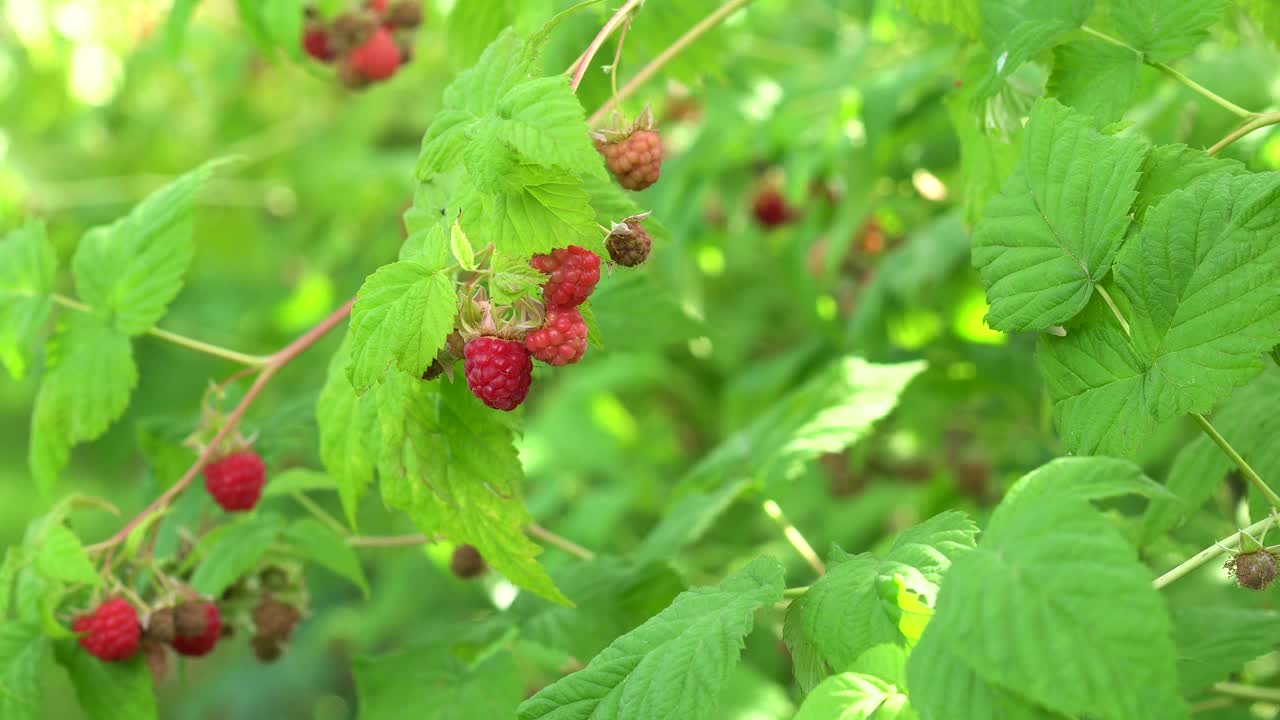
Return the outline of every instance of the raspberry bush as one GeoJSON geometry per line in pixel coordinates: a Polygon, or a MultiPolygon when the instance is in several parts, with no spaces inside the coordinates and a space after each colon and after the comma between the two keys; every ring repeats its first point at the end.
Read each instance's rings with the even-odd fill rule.
{"type": "Polygon", "coordinates": [[[0,534],[0,719],[324,717],[933,719],[1270,717],[1280,711],[1274,611],[1280,420],[1280,94],[1280,16],[1263,0],[907,0],[313,1],[8,4],[0,49],[0,365],[13,381],[0,385],[0,534]]]}

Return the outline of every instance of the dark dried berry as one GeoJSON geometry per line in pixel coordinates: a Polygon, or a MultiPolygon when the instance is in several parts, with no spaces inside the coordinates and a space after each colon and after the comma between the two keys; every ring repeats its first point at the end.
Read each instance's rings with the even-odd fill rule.
{"type": "Polygon", "coordinates": [[[264,663],[275,662],[283,653],[283,645],[271,638],[260,636],[254,636],[251,640],[251,645],[258,660],[264,663]]]}
{"type": "Polygon", "coordinates": [[[174,611],[175,634],[183,636],[198,636],[204,633],[208,624],[209,617],[205,608],[206,602],[189,602],[178,606],[174,611]]]}
{"type": "Polygon", "coordinates": [[[478,550],[474,546],[465,544],[457,547],[453,553],[450,562],[451,573],[460,578],[467,579],[475,577],[483,573],[486,569],[486,564],[478,550]]]}
{"type": "Polygon", "coordinates": [[[277,643],[287,642],[301,617],[301,612],[294,606],[279,601],[269,595],[262,598],[253,610],[253,618],[258,637],[266,638],[277,643]]]}
{"type": "Polygon", "coordinates": [[[144,632],[145,638],[165,643],[171,642],[176,633],[175,622],[175,613],[173,608],[160,608],[150,614],[144,632]]]}
{"type": "Polygon", "coordinates": [[[1235,578],[1239,587],[1255,590],[1262,590],[1269,586],[1275,579],[1277,575],[1277,561],[1275,556],[1266,549],[1253,552],[1239,554],[1231,558],[1224,566],[1235,578]]]}

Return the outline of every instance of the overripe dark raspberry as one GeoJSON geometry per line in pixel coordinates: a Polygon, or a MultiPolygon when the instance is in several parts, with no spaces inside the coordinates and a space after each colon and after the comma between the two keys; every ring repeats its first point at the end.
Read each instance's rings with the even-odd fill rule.
{"type": "Polygon", "coordinates": [[[260,457],[256,452],[245,450],[230,454],[206,466],[204,470],[205,484],[207,490],[217,503],[225,510],[231,512],[248,510],[253,508],[259,500],[265,480],[265,467],[260,457]]]}
{"type": "Polygon", "coordinates": [[[759,191],[753,200],[752,212],[757,222],[766,229],[771,229],[787,223],[796,217],[795,211],[790,207],[777,189],[770,187],[759,191]]]}
{"type": "Polygon", "coordinates": [[[422,10],[419,0],[403,0],[390,7],[386,17],[386,24],[394,28],[403,29],[410,29],[418,27],[421,23],[423,18],[422,10]]]}
{"type": "Polygon", "coordinates": [[[1270,552],[1264,549],[1253,552],[1237,554],[1224,565],[1235,578],[1239,587],[1255,590],[1262,590],[1268,587],[1277,577],[1277,561],[1275,556],[1270,552]]]}
{"type": "Polygon", "coordinates": [[[141,645],[145,661],[151,674],[154,683],[160,683],[167,674],[169,662],[168,654],[164,643],[154,639],[144,638],[141,645]]]}
{"type": "Polygon", "coordinates": [[[148,618],[146,627],[143,632],[145,637],[166,644],[172,640],[176,632],[175,623],[175,612],[173,608],[161,608],[152,612],[148,618]]]}
{"type": "Polygon", "coordinates": [[[133,656],[138,650],[141,633],[136,610],[123,598],[113,598],[103,603],[90,614],[77,618],[72,625],[72,630],[81,635],[79,642],[90,654],[104,661],[119,661],[133,656]]]}
{"type": "Polygon", "coordinates": [[[635,191],[643,190],[654,184],[660,178],[660,170],[663,157],[663,147],[658,132],[650,129],[637,129],[624,138],[612,141],[599,138],[595,139],[595,146],[604,158],[607,167],[622,187],[635,191]]]}
{"type": "Polygon", "coordinates": [[[652,244],[652,239],[640,223],[624,223],[615,227],[606,239],[606,248],[612,260],[619,265],[627,267],[634,267],[643,263],[648,257],[652,244]]]}
{"type": "Polygon", "coordinates": [[[391,32],[383,27],[379,27],[361,44],[353,48],[346,58],[346,64],[360,77],[368,81],[377,81],[384,80],[394,75],[401,62],[400,51],[391,32]]]}
{"type": "Polygon", "coordinates": [[[331,44],[329,33],[319,28],[308,29],[304,34],[302,44],[306,53],[313,58],[322,62],[332,61],[338,54],[331,44]]]}
{"type": "Polygon", "coordinates": [[[171,643],[172,647],[181,655],[196,657],[205,655],[215,647],[222,634],[222,622],[217,606],[212,603],[187,604],[180,607],[176,618],[177,632],[171,643]],[[202,614],[203,624],[184,621],[184,611],[188,608],[194,608],[202,614]],[[184,630],[193,630],[201,624],[203,625],[198,632],[184,632],[184,630]]]}
{"type": "Polygon", "coordinates": [[[560,366],[576,363],[581,359],[587,347],[588,328],[580,312],[576,307],[547,306],[544,325],[528,334],[525,340],[525,347],[534,358],[553,366],[560,366]]]}
{"type": "Polygon", "coordinates": [[[457,577],[464,579],[473,578],[485,572],[487,566],[482,556],[474,546],[467,544],[457,546],[450,559],[450,570],[457,577]]]}
{"type": "Polygon", "coordinates": [[[482,336],[469,341],[464,348],[464,371],[468,386],[472,393],[489,407],[505,411],[512,410],[521,404],[527,396],[532,380],[532,363],[529,353],[521,342],[490,336],[482,336]]]}
{"type": "Polygon", "coordinates": [[[294,629],[301,618],[301,612],[294,606],[277,600],[269,595],[265,595],[253,609],[253,618],[257,637],[267,638],[277,643],[283,643],[288,641],[294,629]]]}
{"type": "Polygon", "coordinates": [[[590,296],[599,280],[600,274],[600,258],[595,253],[580,246],[572,245],[565,248],[556,249],[547,254],[535,255],[530,259],[530,266],[550,276],[543,286],[543,300],[547,305],[568,306],[578,306],[590,296]]]}
{"type": "Polygon", "coordinates": [[[201,601],[184,603],[174,608],[174,631],[175,635],[195,636],[204,633],[208,623],[208,614],[204,607],[205,603],[201,601]]]}
{"type": "Polygon", "coordinates": [[[271,663],[278,659],[283,653],[283,644],[272,639],[260,636],[254,636],[251,640],[251,645],[258,660],[264,663],[271,663]]]}
{"type": "Polygon", "coordinates": [[[344,54],[352,49],[365,43],[371,36],[378,25],[362,13],[352,13],[341,14],[332,24],[329,41],[330,45],[338,55],[344,54]]]}

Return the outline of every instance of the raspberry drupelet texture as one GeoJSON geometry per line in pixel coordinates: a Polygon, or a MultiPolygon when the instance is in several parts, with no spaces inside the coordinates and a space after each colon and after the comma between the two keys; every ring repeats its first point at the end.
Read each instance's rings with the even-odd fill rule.
{"type": "Polygon", "coordinates": [[[174,636],[171,645],[181,655],[194,657],[203,656],[212,650],[216,645],[222,634],[222,624],[220,614],[215,604],[206,602],[196,606],[203,614],[203,627],[200,632],[191,634],[184,634],[180,632],[174,636]]]}
{"type": "Polygon", "coordinates": [[[256,452],[250,451],[241,451],[226,456],[206,466],[204,470],[205,484],[207,490],[217,503],[225,510],[231,512],[248,510],[253,508],[259,500],[265,480],[265,466],[256,452]]]}
{"type": "Polygon", "coordinates": [[[612,260],[619,265],[627,267],[635,267],[641,265],[647,258],[650,252],[652,244],[652,238],[643,227],[637,223],[625,225],[611,233],[606,240],[606,248],[612,260]]]}
{"type": "Polygon", "coordinates": [[[580,246],[572,245],[565,248],[556,249],[546,254],[533,256],[530,260],[530,266],[550,276],[543,286],[543,300],[548,305],[567,307],[580,305],[591,295],[600,277],[600,258],[595,253],[580,246]]]}
{"type": "Polygon", "coordinates": [[[336,58],[338,54],[332,43],[328,32],[322,29],[315,28],[306,31],[303,37],[303,47],[306,53],[313,58],[322,62],[329,62],[336,58]]]}
{"type": "Polygon", "coordinates": [[[103,603],[90,614],[77,618],[71,628],[81,635],[79,642],[90,654],[104,661],[112,662],[126,659],[133,656],[138,650],[141,633],[136,610],[123,598],[113,598],[103,603]]]}
{"type": "Polygon", "coordinates": [[[464,348],[464,371],[468,386],[472,393],[489,407],[508,412],[520,405],[527,396],[532,380],[532,363],[529,353],[521,342],[490,336],[482,336],[469,341],[464,348]]]}
{"type": "Polygon", "coordinates": [[[607,167],[622,187],[635,191],[642,190],[652,185],[659,179],[661,164],[663,157],[663,148],[659,134],[653,129],[637,129],[625,138],[616,141],[596,140],[596,148],[603,156],[607,167]]]}
{"type": "Polygon", "coordinates": [[[525,340],[525,347],[533,357],[549,365],[558,366],[576,363],[581,359],[587,347],[588,328],[580,312],[576,307],[547,306],[544,325],[528,334],[525,340]]]}

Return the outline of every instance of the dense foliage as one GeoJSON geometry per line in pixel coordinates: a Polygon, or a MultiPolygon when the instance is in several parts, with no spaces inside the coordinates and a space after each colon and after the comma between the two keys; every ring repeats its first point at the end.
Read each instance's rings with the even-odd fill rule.
{"type": "Polygon", "coordinates": [[[0,1],[0,417],[0,539],[0,718],[804,718],[1256,718],[1280,712],[1280,616],[1273,608],[1278,559],[1265,538],[1280,507],[1280,420],[1280,146],[1277,75],[1280,11],[1270,0],[354,0],[0,1]]]}

